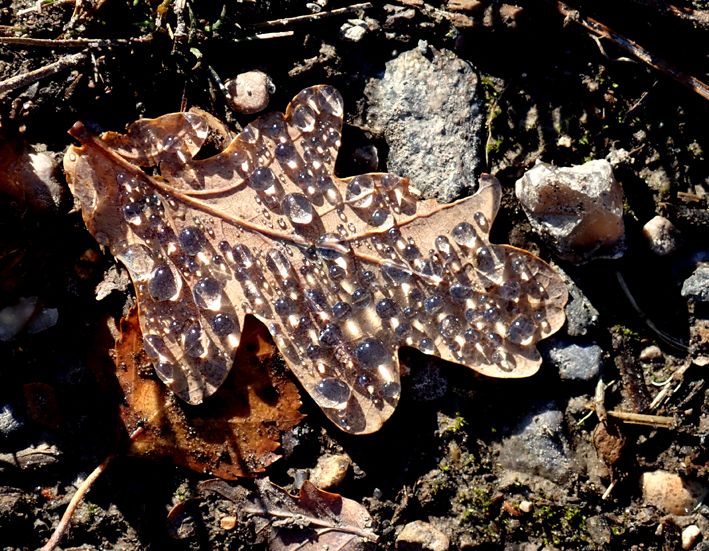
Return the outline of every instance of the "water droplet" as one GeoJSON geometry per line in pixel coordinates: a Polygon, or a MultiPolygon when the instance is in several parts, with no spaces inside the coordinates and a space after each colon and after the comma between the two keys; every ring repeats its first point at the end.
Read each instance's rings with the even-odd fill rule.
{"type": "Polygon", "coordinates": [[[446,259],[452,255],[452,247],[449,240],[444,236],[440,235],[435,238],[435,246],[436,250],[440,253],[443,258],[446,259]]]}
{"type": "Polygon", "coordinates": [[[450,296],[455,300],[462,301],[472,297],[474,293],[474,289],[469,286],[459,284],[455,284],[449,288],[449,292],[450,296]]]}
{"type": "Polygon", "coordinates": [[[416,245],[412,244],[407,244],[402,252],[402,257],[408,261],[412,261],[420,257],[421,255],[420,251],[416,245]]]}
{"type": "Polygon", "coordinates": [[[306,348],[306,353],[307,357],[311,359],[315,359],[323,356],[323,349],[317,345],[310,343],[306,348]]]}
{"type": "Polygon", "coordinates": [[[277,299],[274,303],[274,307],[276,312],[279,316],[284,317],[295,314],[297,311],[297,307],[295,302],[289,298],[285,297],[282,297],[277,299]]]}
{"type": "Polygon", "coordinates": [[[507,338],[512,342],[516,344],[525,345],[530,343],[536,329],[534,324],[528,317],[520,316],[513,320],[508,329],[507,338]]]}
{"type": "Polygon", "coordinates": [[[477,234],[473,226],[466,222],[461,222],[452,229],[450,233],[453,239],[459,246],[472,247],[474,246],[478,238],[477,234]]]}
{"type": "Polygon", "coordinates": [[[479,333],[473,328],[469,328],[465,330],[463,335],[465,340],[469,343],[474,343],[478,341],[479,339],[479,333]]]}
{"type": "Polygon", "coordinates": [[[383,385],[381,390],[382,396],[385,400],[390,401],[398,400],[400,396],[401,390],[401,385],[393,381],[389,381],[383,385]]]}
{"type": "Polygon", "coordinates": [[[236,328],[236,324],[234,318],[228,314],[220,313],[212,318],[211,323],[213,329],[216,335],[222,337],[230,334],[234,332],[236,328]]]}
{"type": "Polygon", "coordinates": [[[314,211],[311,203],[305,195],[298,193],[292,193],[285,196],[282,202],[283,213],[288,217],[293,224],[302,225],[308,224],[312,222],[314,215],[314,211]]]}
{"type": "Polygon", "coordinates": [[[311,306],[314,311],[324,311],[328,309],[327,299],[320,290],[310,288],[306,290],[305,294],[307,299],[311,306]]]}
{"type": "Polygon", "coordinates": [[[193,357],[201,357],[204,353],[204,347],[202,341],[202,328],[198,325],[193,325],[187,329],[183,337],[184,348],[186,355],[193,357]]]}
{"type": "Polygon", "coordinates": [[[357,344],[354,350],[355,359],[366,369],[375,369],[379,366],[387,363],[391,361],[391,354],[387,349],[382,341],[378,339],[369,337],[364,339],[357,344]]]}
{"type": "Polygon", "coordinates": [[[154,366],[156,373],[161,380],[168,384],[173,382],[174,378],[175,367],[173,364],[166,362],[161,362],[154,364],[154,366]]]}
{"type": "Polygon", "coordinates": [[[291,119],[295,126],[303,132],[310,132],[314,129],[316,120],[315,116],[311,109],[305,105],[300,104],[296,106],[292,114],[291,119]]]}
{"type": "Polygon", "coordinates": [[[488,273],[493,271],[495,268],[495,261],[489,248],[485,246],[482,246],[477,249],[475,253],[476,266],[480,271],[488,273]]]}
{"type": "Polygon", "coordinates": [[[443,302],[439,295],[432,295],[424,300],[423,306],[425,311],[430,315],[431,315],[437,312],[441,309],[443,302]]]}
{"type": "Polygon", "coordinates": [[[355,308],[363,308],[367,307],[370,303],[372,298],[371,294],[367,289],[358,288],[353,291],[352,296],[352,303],[355,308]]]}
{"type": "Polygon", "coordinates": [[[210,277],[204,277],[197,282],[194,288],[194,295],[195,301],[200,307],[214,311],[221,309],[222,295],[221,286],[218,281],[210,277]]]}
{"type": "Polygon", "coordinates": [[[285,123],[282,114],[278,113],[271,113],[264,116],[260,121],[260,125],[265,135],[275,140],[286,134],[285,123]]]}
{"type": "Polygon", "coordinates": [[[442,336],[447,339],[451,339],[458,335],[461,329],[461,323],[460,319],[453,315],[449,315],[444,318],[441,322],[439,326],[439,330],[442,336]]]}
{"type": "Polygon", "coordinates": [[[393,174],[388,174],[383,175],[380,179],[380,187],[385,190],[388,191],[392,190],[400,185],[402,179],[393,174]]]}
{"type": "Polygon", "coordinates": [[[341,95],[335,88],[329,86],[325,86],[320,90],[319,94],[314,95],[313,99],[322,114],[330,114],[335,117],[341,117],[343,114],[343,103],[341,95]]]}
{"type": "Polygon", "coordinates": [[[341,380],[333,377],[326,377],[315,386],[316,394],[315,398],[320,406],[328,408],[332,408],[336,409],[344,407],[350,398],[351,392],[349,386],[341,380]]]}
{"type": "Polygon", "coordinates": [[[144,208],[144,204],[141,202],[134,202],[128,203],[123,207],[123,215],[125,220],[129,223],[133,225],[139,225],[141,222],[141,216],[143,212],[144,208]]]}
{"type": "Polygon", "coordinates": [[[233,247],[232,253],[235,263],[237,267],[246,270],[250,269],[255,263],[255,259],[252,253],[246,245],[238,244],[233,247]]]}
{"type": "Polygon", "coordinates": [[[395,286],[398,286],[409,281],[412,275],[410,271],[401,266],[397,266],[389,264],[384,264],[381,269],[384,276],[389,283],[395,286]]]}
{"type": "Polygon", "coordinates": [[[465,310],[464,315],[465,318],[468,323],[472,323],[478,318],[478,314],[477,311],[471,308],[469,308],[465,310]]]}
{"type": "Polygon", "coordinates": [[[373,271],[369,270],[365,270],[359,273],[359,280],[361,281],[363,285],[367,285],[371,284],[376,278],[376,274],[373,271]]]}
{"type": "Polygon", "coordinates": [[[329,266],[328,271],[328,275],[331,280],[336,281],[343,279],[346,274],[344,269],[337,265],[333,265],[329,266]]]}
{"type": "Polygon", "coordinates": [[[298,156],[295,147],[290,143],[280,143],[276,146],[275,151],[275,155],[277,160],[282,164],[288,164],[296,161],[298,156]]]}
{"type": "Polygon", "coordinates": [[[498,320],[500,315],[499,309],[496,305],[492,304],[490,305],[483,306],[483,312],[482,314],[484,319],[489,322],[494,322],[498,320]]]}
{"type": "Polygon", "coordinates": [[[483,231],[487,231],[488,227],[488,221],[486,216],[482,212],[478,211],[473,216],[474,220],[476,223],[483,231]]]}
{"type": "Polygon", "coordinates": [[[342,341],[343,337],[342,331],[340,329],[337,325],[331,323],[327,323],[320,333],[319,337],[319,341],[322,346],[330,347],[334,347],[342,341]]]}
{"type": "Polygon", "coordinates": [[[428,338],[422,338],[419,342],[418,348],[424,353],[429,354],[433,353],[435,349],[434,344],[432,340],[428,338]]]}
{"type": "Polygon", "coordinates": [[[498,293],[500,297],[506,300],[515,300],[519,297],[520,293],[520,285],[518,281],[512,280],[508,280],[499,288],[498,293]]]}
{"type": "Polygon", "coordinates": [[[144,336],[144,350],[148,356],[154,359],[158,359],[167,355],[167,349],[165,345],[164,341],[161,337],[157,335],[152,334],[144,336]]]}
{"type": "Polygon", "coordinates": [[[333,317],[336,319],[340,319],[349,315],[352,311],[352,307],[346,302],[342,301],[338,301],[333,305],[332,309],[333,317]]]}
{"type": "Polygon", "coordinates": [[[152,298],[157,301],[161,301],[172,300],[176,298],[178,294],[178,285],[177,280],[170,267],[165,264],[160,264],[154,271],[148,285],[148,290],[152,298]]]}
{"type": "Polygon", "coordinates": [[[126,247],[116,255],[116,256],[130,272],[132,277],[135,281],[139,281],[145,279],[152,273],[155,263],[148,248],[141,244],[134,244],[126,247]]]}
{"type": "Polygon", "coordinates": [[[393,300],[389,299],[383,299],[378,301],[375,308],[378,316],[383,319],[388,319],[396,316],[397,311],[396,304],[393,300]]]}
{"type": "Polygon", "coordinates": [[[266,255],[266,267],[280,280],[286,280],[291,276],[292,268],[290,261],[277,249],[270,249],[266,255]]]}
{"type": "Polygon", "coordinates": [[[178,240],[184,253],[191,256],[197,255],[204,247],[206,243],[204,236],[200,230],[196,227],[192,226],[191,227],[187,227],[181,230],[178,236],[178,240]]]}
{"type": "Polygon", "coordinates": [[[268,190],[274,186],[276,181],[272,170],[268,167],[257,167],[250,175],[248,179],[248,185],[253,189],[257,191],[263,192],[268,190]]]}
{"type": "Polygon", "coordinates": [[[374,200],[374,186],[372,178],[369,176],[364,175],[355,177],[348,183],[346,191],[346,201],[355,208],[365,209],[370,207],[374,200]]]}
{"type": "Polygon", "coordinates": [[[369,221],[371,225],[377,227],[383,225],[387,220],[389,215],[389,211],[381,208],[376,208],[372,214],[369,221]]]}

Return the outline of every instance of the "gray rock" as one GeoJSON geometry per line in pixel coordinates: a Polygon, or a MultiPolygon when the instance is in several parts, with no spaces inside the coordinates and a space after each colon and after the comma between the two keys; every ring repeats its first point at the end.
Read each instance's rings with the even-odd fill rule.
{"type": "Polygon", "coordinates": [[[567,339],[554,339],[546,345],[546,349],[543,353],[546,359],[559,370],[559,375],[562,380],[577,381],[591,381],[597,379],[601,368],[603,351],[599,345],[592,343],[575,342],[567,339]]]}
{"type": "Polygon", "coordinates": [[[409,177],[414,187],[422,191],[424,197],[435,197],[446,203],[471,190],[479,167],[480,133],[483,122],[480,101],[477,95],[478,79],[472,66],[446,50],[430,50],[424,46],[405,52],[386,64],[385,74],[381,80],[372,80],[365,91],[369,101],[367,124],[373,131],[384,135],[390,149],[387,164],[388,171],[409,177]]]}
{"type": "Polygon", "coordinates": [[[560,168],[539,162],[516,182],[515,192],[532,226],[556,251],[561,258],[577,263],[581,263],[597,258],[616,258],[624,253],[623,191],[614,178],[610,164],[604,160],[594,160],[578,166],[560,168]]]}
{"type": "Polygon", "coordinates": [[[681,295],[696,302],[709,302],[709,264],[703,263],[698,266],[689,278],[684,281],[681,291],[681,295]]]}
{"type": "Polygon", "coordinates": [[[0,436],[7,438],[11,436],[23,427],[23,423],[17,416],[14,410],[8,405],[3,405],[0,409],[0,436]]]}
{"type": "Polygon", "coordinates": [[[553,264],[554,269],[560,274],[566,285],[569,293],[569,299],[565,308],[566,320],[566,331],[569,336],[584,336],[598,324],[600,314],[580,288],[576,284],[558,265],[553,264]]]}
{"type": "Polygon", "coordinates": [[[569,456],[569,445],[564,432],[563,421],[563,414],[554,402],[542,404],[522,420],[512,431],[512,435],[504,439],[499,446],[499,460],[501,465],[506,468],[527,474],[541,476],[557,484],[564,484],[570,480],[572,473],[572,462],[569,456]]]}
{"type": "Polygon", "coordinates": [[[25,327],[36,311],[38,299],[37,297],[20,297],[16,304],[6,306],[0,310],[0,341],[7,342],[13,340],[25,327]]]}

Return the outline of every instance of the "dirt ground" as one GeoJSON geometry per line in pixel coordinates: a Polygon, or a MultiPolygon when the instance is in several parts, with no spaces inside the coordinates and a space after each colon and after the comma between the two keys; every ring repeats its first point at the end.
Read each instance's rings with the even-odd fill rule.
{"type": "MultiPolygon", "coordinates": [[[[596,40],[578,21],[590,16],[666,60],[668,68],[708,81],[709,5],[699,1],[670,4],[662,0],[578,1],[565,19],[555,1],[528,3],[402,0],[305,20],[275,20],[350,6],[339,0],[194,2],[104,0],[95,2],[2,0],[0,4],[0,79],[5,80],[62,60],[66,67],[35,81],[3,87],[0,101],[1,163],[7,169],[25,147],[38,147],[59,160],[73,139],[66,132],[79,119],[94,131],[123,130],[131,121],[198,106],[237,130],[255,117],[231,111],[211,72],[225,79],[255,68],[267,73],[276,88],[268,109],[281,110],[298,91],[313,84],[331,84],[343,93],[346,112],[338,174],[362,172],[362,152],[377,147],[380,169],[386,169],[387,141],[360,126],[367,82],[382,75],[387,61],[426,42],[429,48],[450,50],[477,70],[484,115],[480,168],[499,177],[504,189],[502,208],[493,232],[494,242],[523,246],[560,266],[599,314],[583,338],[601,347],[606,409],[657,416],[648,426],[611,418],[604,425],[590,408],[598,401],[595,379],[563,381],[549,364],[529,380],[496,380],[407,351],[408,373],[396,413],[377,434],[356,437],[339,431],[303,392],[303,421],[282,436],[281,458],[265,471],[272,481],[292,490],[322,458],[344,454],[350,459],[349,473],[332,491],[363,504],[373,518],[379,549],[393,549],[404,525],[419,519],[446,536],[448,548],[398,542],[401,549],[682,549],[709,549],[707,444],[709,391],[704,360],[709,354],[709,311],[706,300],[689,301],[679,290],[698,264],[709,259],[708,99],[606,39],[596,40]],[[577,266],[557,259],[532,230],[514,196],[514,182],[539,159],[566,167],[611,155],[625,195],[626,253],[622,258],[577,266]],[[657,213],[670,219],[681,235],[675,252],[662,257],[650,251],[641,229],[657,213]],[[556,455],[513,469],[505,458],[525,436],[531,415],[552,434],[531,436],[522,447],[529,454],[550,444],[556,455]],[[680,487],[655,500],[641,481],[654,470],[681,477],[680,487]],[[106,39],[93,45],[50,42],[84,38],[106,39]],[[670,384],[672,390],[657,408],[650,402],[670,384]],[[8,36],[51,41],[10,43],[8,36]],[[547,412],[561,412],[552,425],[547,412]],[[80,61],[66,57],[85,51],[80,61]]],[[[130,456],[117,415],[119,400],[105,390],[91,366],[111,361],[105,319],[119,320],[135,302],[132,286],[121,283],[115,262],[88,233],[59,169],[51,199],[0,181],[0,309],[31,297],[32,320],[0,342],[0,549],[39,549],[49,538],[79,482],[110,454],[118,454],[79,506],[60,545],[62,549],[267,549],[248,520],[230,528],[219,520],[236,513],[228,500],[197,489],[207,476],[162,460],[130,456]],[[110,276],[119,279],[106,299],[96,300],[96,286],[110,276]]]]}

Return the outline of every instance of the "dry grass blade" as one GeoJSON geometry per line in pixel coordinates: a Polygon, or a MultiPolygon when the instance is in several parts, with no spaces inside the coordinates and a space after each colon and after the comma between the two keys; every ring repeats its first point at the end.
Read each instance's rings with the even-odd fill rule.
{"type": "Polygon", "coordinates": [[[78,122],[71,132],[83,145],[70,148],[65,157],[65,170],[90,232],[127,267],[135,284],[146,351],[152,357],[159,377],[180,397],[195,405],[216,391],[229,372],[247,313],[265,322],[283,356],[310,395],[340,428],[355,433],[375,432],[394,410],[400,394],[398,348],[407,345],[496,377],[522,377],[532,375],[542,362],[534,343],[562,327],[567,291],[561,279],[547,264],[524,250],[489,243],[489,230],[500,204],[500,185],[493,177],[483,176],[478,194],[447,205],[419,200],[405,178],[379,173],[340,179],[333,174],[343,118],[342,96],[330,86],[316,86],[298,93],[285,112],[266,115],[250,124],[222,153],[206,159],[194,159],[209,132],[204,118],[189,112],[134,122],[125,134],[107,133],[95,138],[78,122]]]}
{"type": "Polygon", "coordinates": [[[200,490],[216,492],[237,505],[237,511],[240,515],[255,518],[257,532],[267,541],[268,549],[278,551],[336,549],[344,551],[362,549],[364,544],[377,542],[378,537],[372,530],[373,519],[361,504],[338,495],[320,490],[308,481],[304,483],[298,496],[292,496],[285,489],[273,484],[267,479],[255,481],[255,491],[249,491],[243,487],[234,487],[220,480],[206,481],[200,484],[200,490]]]}

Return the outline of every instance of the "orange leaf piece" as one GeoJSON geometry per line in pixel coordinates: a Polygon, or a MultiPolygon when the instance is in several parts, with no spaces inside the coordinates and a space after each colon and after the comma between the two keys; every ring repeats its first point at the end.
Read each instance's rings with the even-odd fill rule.
{"type": "Polygon", "coordinates": [[[136,455],[155,457],[168,457],[179,465],[227,479],[253,475],[262,471],[280,456],[276,454],[281,434],[296,425],[302,418],[299,393],[294,383],[279,369],[275,369],[276,351],[262,325],[251,320],[245,324],[242,341],[231,373],[209,402],[196,407],[188,407],[172,398],[157,379],[145,355],[137,316],[135,312],[121,321],[121,335],[116,344],[116,376],[126,398],[121,410],[121,418],[130,432],[141,426],[140,434],[132,439],[131,452],[136,455]]]}
{"type": "Polygon", "coordinates": [[[375,432],[394,410],[400,395],[398,347],[411,346],[494,377],[523,377],[533,374],[542,362],[534,343],[561,328],[568,293],[560,277],[544,262],[524,250],[489,243],[489,232],[500,203],[500,185],[494,177],[483,176],[477,194],[446,205],[420,200],[406,178],[380,172],[339,179],[334,173],[343,117],[342,96],[331,86],[315,86],[298,93],[284,113],[267,114],[248,125],[221,153],[205,159],[194,158],[209,133],[205,118],[192,113],[176,113],[133,123],[124,135],[108,132],[96,138],[79,122],[69,132],[83,145],[69,148],[63,163],[73,192],[80,202],[87,227],[128,268],[136,288],[146,352],[152,357],[158,376],[181,398],[195,405],[216,391],[226,377],[239,342],[244,316],[249,313],[264,322],[293,373],[330,419],[346,432],[363,433],[375,432]]]}

